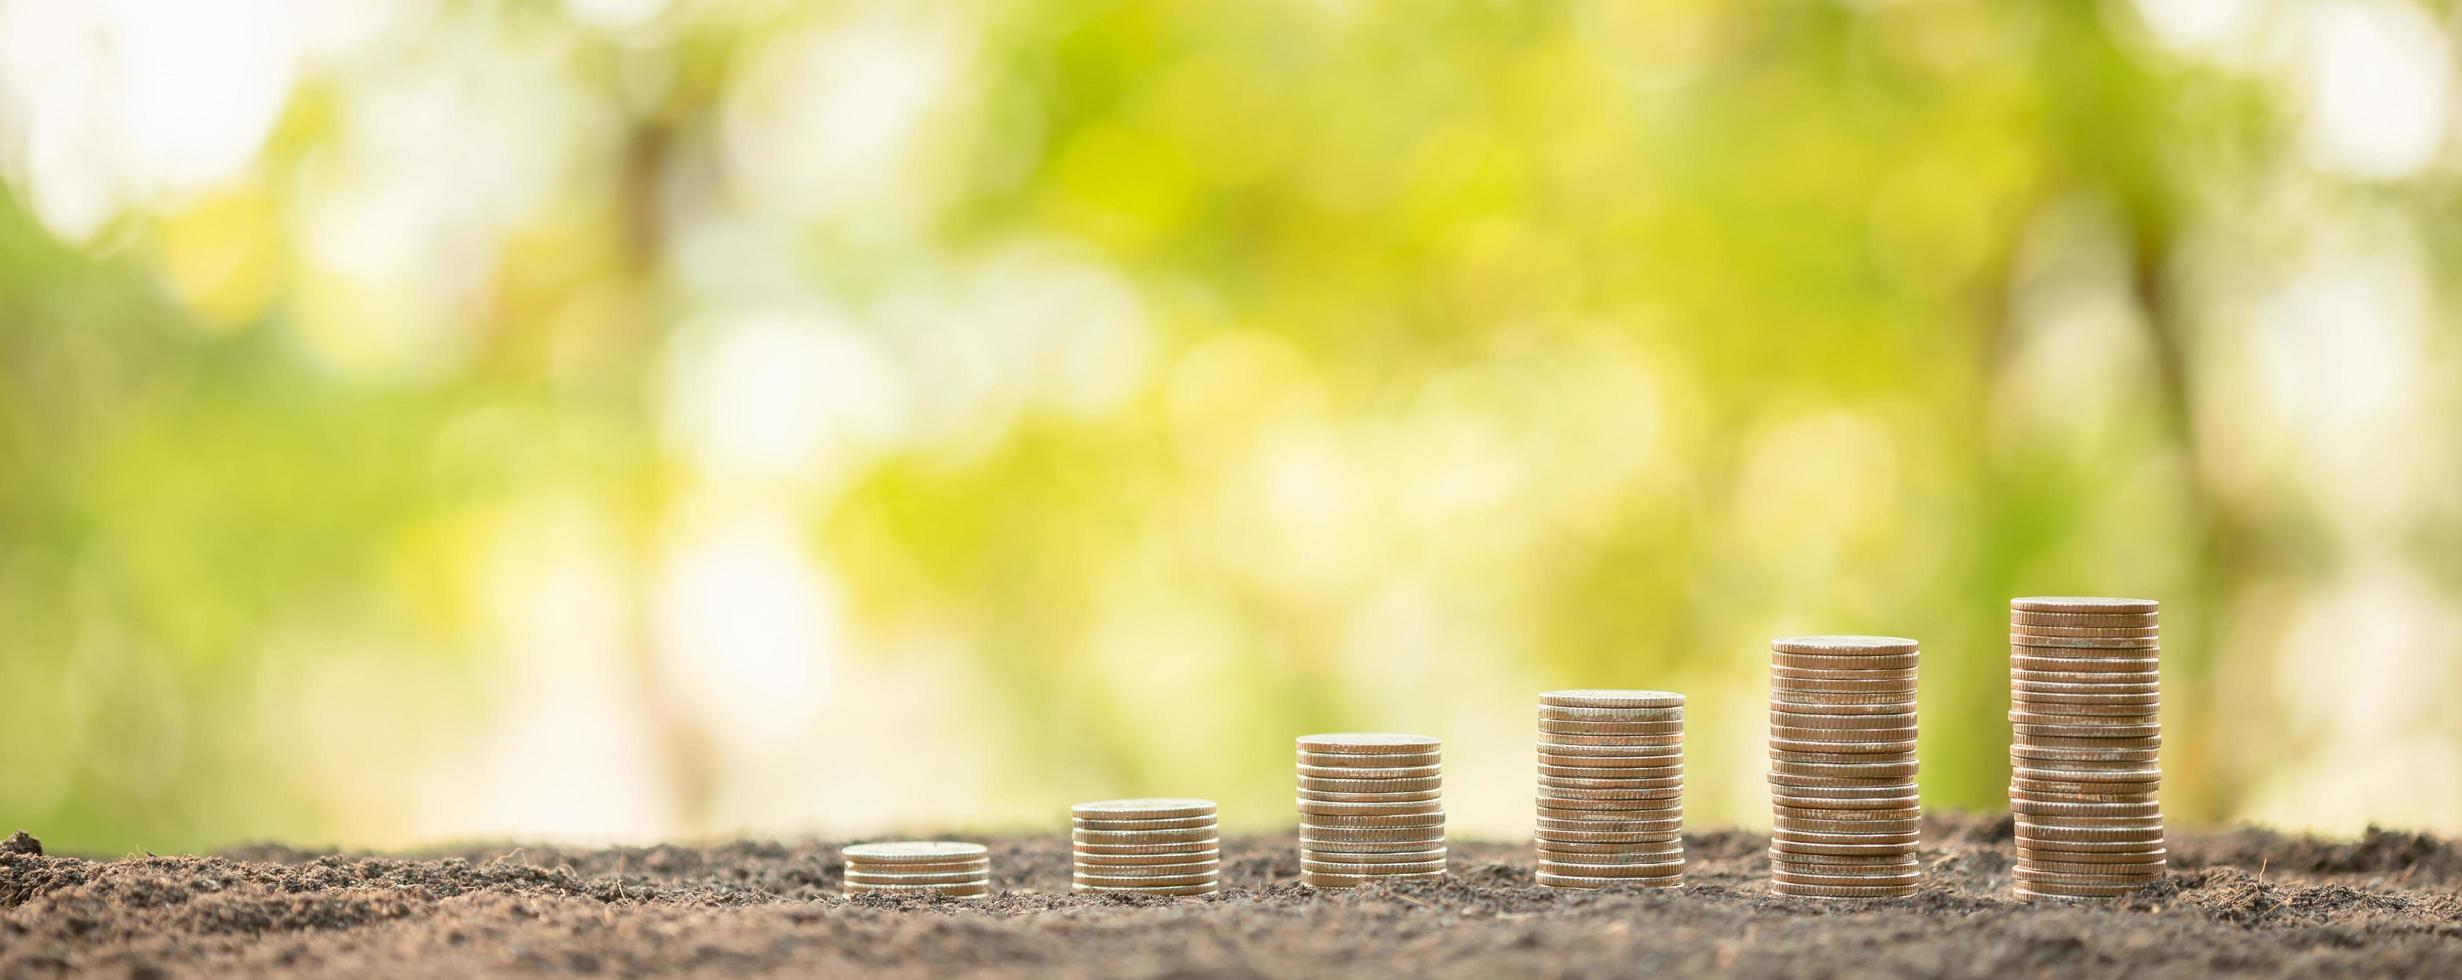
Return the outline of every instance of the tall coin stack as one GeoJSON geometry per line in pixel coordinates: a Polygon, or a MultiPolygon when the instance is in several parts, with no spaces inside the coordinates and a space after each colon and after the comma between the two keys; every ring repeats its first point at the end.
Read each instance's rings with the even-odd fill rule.
{"type": "Polygon", "coordinates": [[[2159,804],[2159,603],[2150,599],[2039,597],[2011,601],[2012,763],[2011,803],[2017,848],[2016,891],[2022,896],[2088,899],[2120,897],[2162,877],[2167,861],[2159,804]]]}
{"type": "Polygon", "coordinates": [[[1864,636],[1811,636],[1774,639],[1771,678],[1772,890],[1779,895],[1824,898],[1882,898],[1914,895],[1923,877],[1916,857],[1921,815],[1916,783],[1916,704],[1918,643],[1911,639],[1864,636]]]}
{"type": "Polygon", "coordinates": [[[966,899],[989,895],[988,850],[981,844],[943,841],[866,843],[845,847],[841,852],[844,863],[844,893],[849,896],[867,893],[918,893],[966,899]]]}
{"type": "Polygon", "coordinates": [[[1623,884],[1657,887],[1677,887],[1683,882],[1682,805],[1684,695],[1670,692],[1629,690],[1570,690],[1542,693],[1539,708],[1536,843],[1539,884],[1567,888],[1594,888],[1623,884]]]}
{"type": "Polygon", "coordinates": [[[1432,737],[1406,734],[1344,733],[1303,736],[1297,740],[1298,800],[1302,882],[1318,888],[1351,887],[1385,879],[1441,876],[1446,869],[1441,783],[1441,741],[1432,737]]]}
{"type": "Polygon", "coordinates": [[[1160,895],[1195,895],[1215,893],[1219,887],[1219,842],[1216,804],[1210,800],[1186,798],[1138,798],[1080,803],[1072,808],[1073,892],[1118,892],[1160,895]]]}

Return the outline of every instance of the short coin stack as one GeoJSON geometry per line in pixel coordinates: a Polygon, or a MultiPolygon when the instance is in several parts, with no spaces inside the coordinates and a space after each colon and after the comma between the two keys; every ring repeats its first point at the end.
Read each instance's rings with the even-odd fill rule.
{"type": "Polygon", "coordinates": [[[980,844],[943,841],[866,843],[845,847],[841,852],[844,863],[844,893],[850,896],[867,893],[931,894],[946,897],[973,898],[989,895],[988,850],[980,844]]]}
{"type": "Polygon", "coordinates": [[[1187,798],[1138,798],[1081,803],[1072,808],[1073,891],[1182,895],[1212,894],[1219,889],[1219,842],[1216,804],[1210,800],[1187,798]]]}
{"type": "Polygon", "coordinates": [[[1682,805],[1684,695],[1670,692],[1629,690],[1567,690],[1542,693],[1539,708],[1536,842],[1539,884],[1567,888],[1594,888],[1616,885],[1675,887],[1683,882],[1682,805]]]}
{"type": "Polygon", "coordinates": [[[2096,899],[2122,896],[2162,877],[2167,861],[2159,805],[2159,604],[2149,599],[2042,597],[2013,599],[2011,604],[2012,750],[2013,777],[2010,790],[2017,849],[2016,892],[2030,898],[2096,899]]]}
{"type": "Polygon", "coordinates": [[[1387,879],[1441,876],[1447,867],[1441,789],[1441,740],[1432,737],[1406,734],[1345,733],[1303,736],[1297,740],[1298,800],[1302,883],[1321,888],[1350,887],[1387,879]]]}
{"type": "Polygon", "coordinates": [[[1923,877],[1916,857],[1921,815],[1916,783],[1916,694],[1919,645],[1912,639],[1864,636],[1807,636],[1772,641],[1770,771],[1774,823],[1771,848],[1772,890],[1781,895],[1826,898],[1886,898],[1914,895],[1923,877]]]}

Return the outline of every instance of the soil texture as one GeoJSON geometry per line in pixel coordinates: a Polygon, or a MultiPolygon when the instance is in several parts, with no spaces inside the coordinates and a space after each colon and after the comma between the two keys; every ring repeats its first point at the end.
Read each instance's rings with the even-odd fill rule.
{"type": "Polygon", "coordinates": [[[2011,825],[2006,817],[1945,814],[1928,819],[1922,854],[1929,882],[1917,898],[1873,902],[1782,899],[1768,892],[1766,837],[1734,830],[1692,836],[1687,886],[1679,890],[1561,891],[1535,886],[1528,845],[1456,843],[1449,878],[1325,893],[1299,885],[1295,841],[1274,835],[1225,839],[1223,893],[1195,900],[1071,895],[1065,834],[992,839],[995,896],[982,900],[840,895],[836,841],[599,849],[473,848],[419,856],[338,855],[259,845],[208,857],[137,856],[108,860],[46,855],[31,836],[0,844],[0,977],[205,975],[423,977],[618,975],[921,977],[1206,977],[1718,975],[1740,977],[1911,977],[2462,976],[2462,856],[2449,841],[2379,830],[2351,842],[2241,830],[2174,833],[2170,875],[2129,898],[2096,906],[2027,904],[2010,897],[2011,825]]]}

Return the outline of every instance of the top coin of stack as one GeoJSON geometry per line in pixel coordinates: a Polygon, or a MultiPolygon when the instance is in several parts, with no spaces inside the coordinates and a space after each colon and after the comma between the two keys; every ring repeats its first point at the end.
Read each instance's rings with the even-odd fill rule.
{"type": "Polygon", "coordinates": [[[1303,736],[1296,741],[1302,882],[1318,888],[1350,887],[1388,878],[1442,876],[1446,866],[1441,785],[1441,741],[1432,737],[1406,734],[1344,733],[1303,736]]]}
{"type": "Polygon", "coordinates": [[[891,842],[853,845],[843,848],[844,893],[850,896],[866,893],[929,894],[946,897],[973,898],[989,895],[988,853],[984,845],[949,841],[891,842]]]}
{"type": "Polygon", "coordinates": [[[1216,804],[1211,800],[1188,798],[1137,798],[1080,803],[1072,807],[1073,891],[1181,895],[1212,894],[1219,889],[1219,842],[1216,804]]]}
{"type": "Polygon", "coordinates": [[[2090,899],[2118,897],[2162,877],[2167,862],[2159,803],[2159,604],[2153,600],[2080,597],[2033,597],[2011,601],[2012,753],[2013,776],[2010,791],[2017,849],[2016,890],[2021,896],[2090,899]]]}
{"type": "Polygon", "coordinates": [[[1916,740],[1917,641],[1864,635],[1779,638],[1772,643],[1770,781],[1773,797],[1772,888],[1777,894],[1824,898],[1880,898],[1913,895],[1920,883],[1916,740]]]}
{"type": "Polygon", "coordinates": [[[1568,690],[1542,693],[1539,708],[1536,845],[1538,861],[1537,882],[1553,887],[1592,888],[1623,884],[1662,887],[1677,887],[1683,882],[1682,803],[1684,695],[1675,692],[1626,690],[1568,690]]]}

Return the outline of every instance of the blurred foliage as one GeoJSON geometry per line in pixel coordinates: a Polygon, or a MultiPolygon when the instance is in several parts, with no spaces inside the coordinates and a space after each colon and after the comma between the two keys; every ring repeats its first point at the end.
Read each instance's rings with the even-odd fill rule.
{"type": "MultiPolygon", "coordinates": [[[[1923,790],[1933,806],[1998,806],[2007,770],[2002,608],[2018,593],[2146,594],[2166,600],[2168,809],[2185,821],[2261,814],[2262,759],[2218,711],[2285,662],[2251,634],[2225,646],[2223,618],[2331,576],[2297,556],[2334,533],[2298,516],[2310,491],[2275,468],[2235,483],[2262,436],[2215,440],[2202,405],[2257,395],[2231,373],[2230,310],[2178,271],[2200,236],[2289,235],[2371,184],[2283,164],[2298,118],[2262,74],[2215,68],[2157,44],[2125,3],[1258,3],[571,3],[370,4],[368,21],[240,55],[287,65],[260,143],[225,172],[190,173],[99,135],[97,166],[44,170],[64,68],[14,81],[10,195],[0,197],[0,638],[0,820],[74,848],[195,847],[252,835],[376,842],[472,833],[630,836],[1044,820],[1068,800],[1150,792],[1212,794],[1251,827],[1282,821],[1292,734],[1383,727],[1447,735],[1457,823],[1508,834],[1526,810],[1528,705],[1544,686],[1658,686],[1693,693],[1693,817],[1755,821],[1765,641],[1780,632],[1884,632],[1925,641],[1923,790]]],[[[119,67],[214,120],[238,95],[129,56],[119,67]]],[[[2443,176],[2379,188],[2441,215],[2443,176]]],[[[35,45],[49,22],[17,7],[0,41],[35,45]]],[[[2413,501],[2425,526],[2451,527],[2451,506],[2413,501]]],[[[2445,614],[2451,579],[2412,605],[2445,614]]]]}

